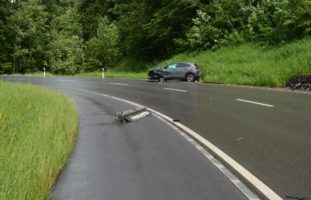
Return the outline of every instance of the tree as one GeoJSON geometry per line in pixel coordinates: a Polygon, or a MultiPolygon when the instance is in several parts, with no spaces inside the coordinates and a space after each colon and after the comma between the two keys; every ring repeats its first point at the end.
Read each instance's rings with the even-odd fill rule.
{"type": "Polygon", "coordinates": [[[119,45],[119,33],[116,24],[112,23],[110,23],[107,17],[103,17],[100,21],[97,30],[97,36],[89,40],[86,44],[86,54],[87,60],[89,67],[93,68],[100,67],[110,68],[114,66],[115,65],[120,54],[119,45]]]}
{"type": "Polygon", "coordinates": [[[161,8],[157,11],[155,13],[149,23],[144,26],[146,33],[145,37],[148,39],[147,48],[148,51],[152,57],[150,58],[164,58],[173,55],[176,51],[177,45],[176,47],[175,41],[184,37],[187,29],[192,25],[192,18],[195,17],[196,13],[199,3],[197,0],[175,0],[171,1],[162,1],[161,8]]]}
{"type": "Polygon", "coordinates": [[[50,68],[53,73],[60,74],[74,74],[80,71],[81,71],[81,67],[83,63],[83,53],[81,43],[81,41],[79,37],[75,35],[69,37],[65,35],[61,34],[57,34],[53,41],[49,44],[50,49],[49,53],[50,59],[50,63],[51,67],[50,68]]]}
{"type": "Polygon", "coordinates": [[[310,0],[170,0],[107,0],[103,1],[93,0],[16,0],[14,4],[9,0],[1,0],[0,5],[0,73],[7,72],[9,67],[13,65],[13,71],[26,72],[32,72],[44,67],[56,73],[74,73],[85,70],[92,70],[104,67],[114,67],[121,56],[126,58],[149,62],[166,58],[182,51],[204,49],[212,49],[241,42],[245,40],[276,44],[311,35],[311,5],[310,0]]]}
{"type": "Polygon", "coordinates": [[[77,10],[72,1],[64,1],[68,7],[58,14],[61,14],[52,20],[51,27],[51,40],[49,44],[49,49],[48,53],[49,61],[49,67],[52,72],[60,74],[73,74],[78,72],[82,70],[82,66],[84,61],[83,45],[82,34],[82,28],[79,22],[80,16],[77,10]]]}
{"type": "Polygon", "coordinates": [[[185,44],[184,44],[187,48],[196,49],[212,49],[220,47],[232,43],[240,42],[243,38],[242,34],[244,29],[248,22],[248,19],[250,15],[250,10],[251,4],[244,0],[215,0],[206,5],[201,5],[200,9],[197,10],[197,14],[193,21],[193,26],[187,31],[185,44]]]}
{"type": "Polygon", "coordinates": [[[101,18],[105,16],[110,20],[115,20],[115,15],[112,10],[120,4],[118,3],[123,1],[121,0],[107,0],[103,1],[91,0],[80,0],[77,5],[78,10],[81,16],[80,21],[81,26],[82,24],[83,34],[83,41],[87,41],[93,37],[95,37],[97,33],[97,29],[100,22],[101,18]]]}
{"type": "Polygon", "coordinates": [[[12,65],[10,61],[11,47],[11,42],[12,38],[9,31],[9,27],[8,18],[10,16],[11,8],[12,10],[10,1],[0,1],[0,74],[3,73],[9,73],[11,70],[12,65]]]}
{"type": "Polygon", "coordinates": [[[185,35],[185,31],[192,23],[192,19],[195,15],[198,2],[197,0],[175,0],[171,1],[163,0],[133,0],[120,3],[115,7],[114,12],[117,17],[117,22],[120,32],[121,49],[123,54],[128,57],[132,57],[148,61],[152,61],[154,59],[164,58],[172,55],[177,52],[175,44],[176,39],[181,38],[185,35]]]}
{"type": "Polygon", "coordinates": [[[46,66],[47,62],[46,52],[46,45],[49,38],[48,27],[47,23],[48,15],[45,6],[38,1],[31,1],[27,2],[22,2],[18,3],[18,8],[10,18],[10,23],[12,26],[12,33],[14,38],[13,43],[13,56],[14,66],[18,59],[19,71],[23,73],[26,72],[35,71],[42,67],[46,66]]]}
{"type": "Polygon", "coordinates": [[[287,41],[298,38],[302,38],[306,36],[311,34],[311,2],[304,0],[263,0],[258,3],[251,16],[249,19],[249,31],[253,38],[258,40],[265,41],[272,43],[278,43],[287,41]]]}

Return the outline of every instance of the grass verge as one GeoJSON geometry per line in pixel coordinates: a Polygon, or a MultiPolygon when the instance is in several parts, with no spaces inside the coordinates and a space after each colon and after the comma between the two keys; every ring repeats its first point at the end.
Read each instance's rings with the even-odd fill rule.
{"type": "Polygon", "coordinates": [[[59,173],[62,169],[69,156],[74,145],[78,126],[78,115],[73,102],[59,93],[29,85],[23,85],[11,84],[0,82],[0,162],[0,199],[49,199],[50,195],[51,189],[59,173]]]}
{"type": "MultiPolygon", "coordinates": [[[[124,59],[119,63],[118,67],[106,70],[105,71],[105,77],[108,78],[118,78],[137,79],[146,79],[148,70],[150,67],[150,65],[136,59],[124,59]]],[[[73,76],[80,77],[93,77],[98,78],[102,76],[101,72],[99,71],[97,72],[92,72],[80,73],[73,76]]]]}
{"type": "Polygon", "coordinates": [[[201,68],[203,73],[202,78],[202,82],[219,82],[235,84],[240,84],[261,86],[280,87],[285,86],[286,81],[290,77],[294,75],[311,73],[311,58],[310,54],[311,50],[311,38],[302,40],[278,46],[264,47],[257,44],[248,43],[235,47],[225,47],[215,51],[206,51],[194,53],[183,53],[164,61],[159,64],[161,66],[171,62],[181,61],[196,62],[201,68]]]}
{"type": "MultiPolygon", "coordinates": [[[[15,73],[14,76],[25,76],[28,77],[26,76],[33,77],[43,77],[43,75],[44,77],[43,72],[37,72],[35,73],[27,73],[25,74],[15,73]]],[[[57,76],[51,73],[46,73],[46,77],[52,77],[57,76]]]]}
{"type": "MultiPolygon", "coordinates": [[[[108,70],[110,71],[105,72],[105,78],[119,78],[136,79],[146,79],[147,77],[147,71],[145,72],[117,72],[112,70],[108,70]]],[[[74,77],[94,78],[100,78],[101,76],[101,72],[90,72],[86,73],[83,73],[75,74],[74,77]]]]}

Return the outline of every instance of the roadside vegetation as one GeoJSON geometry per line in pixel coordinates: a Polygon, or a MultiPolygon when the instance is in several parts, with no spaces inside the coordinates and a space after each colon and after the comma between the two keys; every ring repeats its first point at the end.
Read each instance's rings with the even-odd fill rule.
{"type": "MultiPolygon", "coordinates": [[[[182,53],[160,62],[152,64],[143,64],[138,61],[123,61],[124,64],[119,67],[112,69],[105,73],[105,77],[112,78],[123,78],[146,79],[148,70],[145,68],[151,69],[157,67],[162,67],[172,62],[185,61],[194,62],[198,64],[202,71],[201,82],[208,82],[226,83],[237,84],[242,84],[259,86],[284,87],[288,78],[294,75],[311,73],[311,57],[309,52],[311,52],[311,39],[305,39],[281,45],[263,46],[259,44],[247,43],[225,47],[215,50],[210,50],[194,52],[182,53]],[[135,73],[127,71],[129,69],[136,69],[135,73]]],[[[76,76],[89,77],[101,77],[101,72],[96,73],[80,74],[76,76]]]]}
{"type": "MultiPolygon", "coordinates": [[[[109,78],[118,78],[137,79],[146,79],[148,70],[151,66],[151,64],[144,63],[138,60],[132,59],[126,59],[122,60],[118,66],[119,67],[105,69],[104,77],[109,78]]],[[[82,77],[91,77],[98,78],[102,76],[102,72],[99,70],[95,71],[97,72],[90,72],[78,73],[73,76],[82,77]]]]}
{"type": "Polygon", "coordinates": [[[2,0],[0,4],[0,74],[24,74],[40,72],[44,68],[49,72],[56,75],[98,76],[96,72],[100,72],[102,68],[106,69],[106,77],[118,77],[143,78],[142,73],[153,67],[169,61],[195,61],[203,67],[204,74],[203,81],[210,81],[267,86],[282,86],[287,76],[303,73],[310,73],[309,67],[310,63],[308,54],[311,32],[311,0],[215,0],[209,1],[187,0],[152,0],[144,1],[140,0],[88,1],[83,0],[49,1],[38,0],[34,1],[22,0],[2,0]]]}
{"type": "MultiPolygon", "coordinates": [[[[34,72],[32,73],[22,73],[24,74],[19,73],[15,73],[14,76],[22,76],[37,77],[42,77],[44,76],[43,72],[34,72]]],[[[52,77],[57,76],[57,75],[50,73],[46,73],[46,77],[52,77]]],[[[4,76],[8,76],[8,74],[4,74],[4,76]]]]}
{"type": "MultiPolygon", "coordinates": [[[[147,72],[138,72],[134,73],[126,72],[117,72],[110,70],[104,74],[105,78],[118,78],[135,79],[146,79],[147,77],[147,72]]],[[[102,75],[102,73],[98,71],[98,72],[81,73],[73,75],[76,77],[89,78],[100,78],[102,75]]]]}
{"type": "Polygon", "coordinates": [[[51,189],[57,177],[68,158],[75,143],[78,121],[77,113],[73,102],[59,93],[29,85],[25,85],[9,84],[4,82],[0,82],[0,162],[0,199],[48,199],[50,195],[51,189]]]}
{"type": "Polygon", "coordinates": [[[182,61],[189,61],[197,63],[202,70],[202,82],[218,82],[236,84],[241,84],[261,86],[280,87],[284,87],[288,78],[294,75],[311,73],[311,58],[310,54],[311,50],[311,38],[289,43],[283,45],[273,46],[262,46],[259,44],[247,43],[230,47],[224,47],[214,51],[204,51],[189,53],[183,53],[175,56],[158,64],[160,67],[171,62],[182,61]]]}

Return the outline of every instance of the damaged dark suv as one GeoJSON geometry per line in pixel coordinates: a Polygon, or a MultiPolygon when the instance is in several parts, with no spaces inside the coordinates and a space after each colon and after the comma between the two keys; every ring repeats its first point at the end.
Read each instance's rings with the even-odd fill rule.
{"type": "Polygon", "coordinates": [[[176,79],[185,80],[189,82],[193,82],[200,79],[201,73],[199,68],[197,64],[193,63],[185,62],[175,62],[177,63],[172,63],[168,65],[167,65],[163,68],[159,68],[152,70],[148,72],[148,79],[161,81],[162,80],[167,80],[176,79]]]}

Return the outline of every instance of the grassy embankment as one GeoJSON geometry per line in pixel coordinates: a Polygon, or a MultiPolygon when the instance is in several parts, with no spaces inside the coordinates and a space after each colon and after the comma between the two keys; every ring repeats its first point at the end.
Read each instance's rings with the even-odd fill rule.
{"type": "MultiPolygon", "coordinates": [[[[168,63],[172,62],[181,61],[196,62],[201,68],[203,73],[202,78],[202,82],[221,82],[235,84],[241,84],[261,86],[281,87],[285,85],[286,80],[291,76],[298,74],[302,74],[311,73],[311,38],[302,40],[278,46],[274,46],[264,47],[257,44],[248,43],[232,47],[224,47],[215,51],[205,51],[179,54],[154,66],[163,66],[168,63]]],[[[141,67],[142,63],[128,62],[125,61],[118,67],[106,73],[106,77],[121,78],[141,78],[146,79],[147,68],[141,67]],[[128,73],[134,68],[134,72],[128,73]]],[[[99,77],[100,73],[96,75],[99,77]]]]}
{"type": "Polygon", "coordinates": [[[0,162],[0,199],[49,199],[51,189],[59,173],[68,158],[75,143],[78,121],[77,112],[72,101],[60,94],[55,92],[29,85],[24,86],[0,82],[0,162]]]}
{"type": "MultiPolygon", "coordinates": [[[[110,70],[106,72],[105,73],[105,78],[118,78],[135,79],[147,79],[147,71],[137,72],[122,72],[118,71],[110,70]]],[[[82,73],[74,75],[74,77],[91,78],[100,78],[102,74],[101,72],[91,72],[87,73],[82,73]]]]}
{"type": "MultiPolygon", "coordinates": [[[[149,65],[138,60],[132,59],[126,59],[119,63],[118,67],[111,69],[105,70],[105,77],[108,78],[119,78],[138,79],[146,79],[148,70],[150,68],[149,65]]],[[[101,72],[99,71],[97,72],[93,72],[76,74],[75,76],[80,77],[101,77],[101,72]]]]}
{"type": "MultiPolygon", "coordinates": [[[[34,77],[43,77],[43,72],[36,72],[32,73],[27,73],[23,74],[19,73],[15,73],[14,76],[19,76],[34,77]]],[[[46,77],[54,77],[57,76],[51,73],[46,73],[46,77]]]]}

